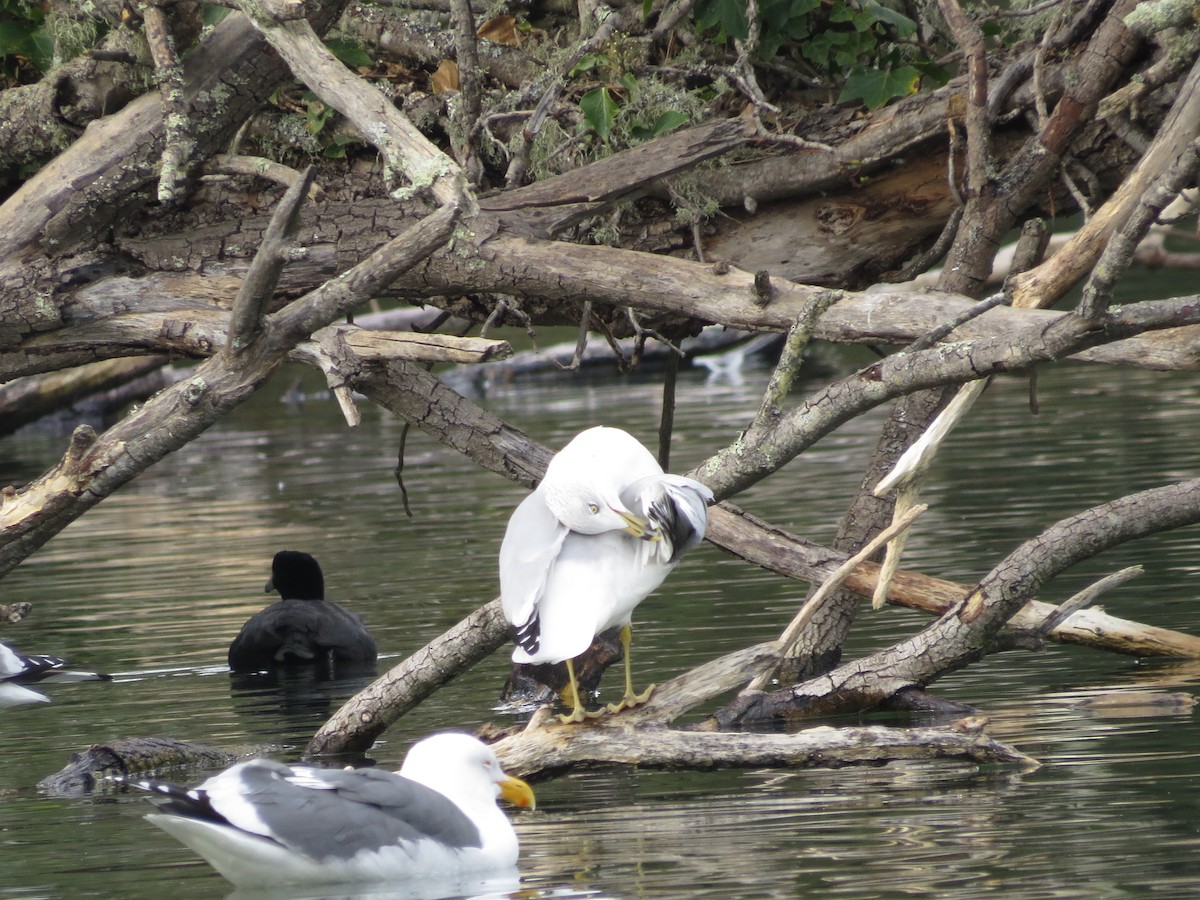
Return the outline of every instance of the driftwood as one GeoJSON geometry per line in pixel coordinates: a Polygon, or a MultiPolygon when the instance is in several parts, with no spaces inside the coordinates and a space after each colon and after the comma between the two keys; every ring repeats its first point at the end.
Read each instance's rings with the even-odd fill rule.
{"type": "MultiPolygon", "coordinates": [[[[423,298],[474,322],[572,324],[613,337],[656,331],[675,341],[709,322],[788,334],[787,350],[753,426],[693,472],[725,500],[768,476],[845,421],[884,402],[899,401],[872,466],[880,472],[938,411],[941,389],[1068,358],[1176,369],[1196,369],[1200,304],[1195,296],[1110,308],[1106,289],[1155,204],[1149,186],[1188,180],[1198,65],[1184,56],[1139,104],[1139,127],[1165,124],[1128,190],[1096,227],[1117,248],[1094,267],[1088,302],[1073,314],[997,307],[970,317],[1001,236],[1040,204],[1074,194],[1056,184],[1064,162],[1086,144],[1098,149],[1108,181],[1121,178],[1139,154],[1093,120],[1110,87],[1137,74],[1144,38],[1124,22],[1136,0],[1086,5],[1056,35],[1056,61],[1013,58],[992,73],[979,30],[952,0],[939,5],[968,66],[965,76],[859,121],[835,109],[809,122],[827,145],[770,132],[752,115],[696,125],[560,176],[520,187],[530,142],[562,84],[534,88],[517,105],[533,107],[508,170],[511,188],[486,197],[476,190],[479,133],[461,110],[478,110],[479,80],[467,72],[455,116],[457,161],[430,142],[392,100],[332,58],[317,36],[347,4],[313,0],[310,20],[272,17],[263,4],[238,1],[245,15],[230,15],[181,61],[155,53],[165,88],[100,121],[0,206],[0,378],[40,375],[69,365],[142,354],[181,353],[206,361],[104,435],[77,429],[60,465],[29,485],[0,495],[0,575],[12,568],[63,526],[244,399],[288,356],[321,368],[352,423],[356,389],[490,468],[527,485],[541,476],[549,452],[439,383],[410,359],[483,358],[502,349],[431,338],[392,339],[333,322],[373,296],[423,298]],[[384,165],[384,195],[364,202],[352,181],[341,198],[332,189],[301,210],[305,179],[297,177],[270,218],[227,208],[164,212],[160,234],[125,229],[152,196],[180,197],[188,171],[221,148],[274,86],[293,74],[375,146],[384,165]],[[635,197],[678,196],[672,179],[703,161],[752,146],[769,157],[702,176],[709,197],[745,211],[690,230],[691,246],[653,227],[627,243],[638,251],[551,240],[635,197]],[[922,342],[784,406],[799,349],[810,337],[859,342],[922,342]],[[936,293],[827,291],[865,285],[925,248],[940,230],[935,249],[949,254],[936,293]],[[703,260],[707,242],[714,264],[639,251],[689,251],[703,260]],[[402,358],[396,347],[416,342],[420,356],[402,358]],[[1019,125],[1024,113],[1038,114],[1032,130],[1019,125]]],[[[1058,569],[1120,540],[1195,521],[1197,488],[1186,482],[1090,511],[1035,540],[974,588],[957,588],[937,623],[887,656],[836,668],[822,681],[796,684],[789,695],[750,693],[725,718],[870,706],[902,694],[996,648],[1006,621],[1058,569]]],[[[313,742],[318,751],[368,741],[397,713],[504,640],[494,612],[486,607],[460,632],[406,665],[363,706],[345,708],[313,742]]],[[[709,538],[749,559],[816,583],[846,559],[717,507],[709,538]]],[[[775,646],[750,648],[664,686],[659,698],[611,724],[665,725],[708,696],[735,689],[777,662],[775,646]]],[[[575,62],[636,15],[627,8],[565,51],[575,62]]],[[[1194,639],[1166,634],[1137,645],[1194,656],[1194,639]]],[[[1082,246],[1054,265],[1078,274],[1098,259],[1082,246]]],[[[863,511],[862,544],[888,513],[882,502],[863,511]]],[[[864,562],[843,583],[851,591],[879,580],[864,562]]],[[[148,38],[162,50],[164,17],[155,13],[148,38]]],[[[756,85],[742,85],[758,109],[766,108],[756,85]]],[[[1090,609],[1051,630],[1058,638],[1090,609]]],[[[898,572],[891,593],[916,577],[898,572]]]]}
{"type": "Polygon", "coordinates": [[[82,751],[73,754],[64,768],[39,782],[38,789],[56,796],[80,796],[102,787],[106,779],[116,776],[162,771],[171,768],[222,767],[235,761],[239,755],[205,745],[163,737],[146,737],[121,740],[106,744],[95,744],[82,751]]]}
{"type": "MultiPolygon", "coordinates": [[[[495,600],[441,636],[349,701],[316,733],[306,752],[320,754],[365,750],[394,720],[393,713],[406,711],[454,676],[506,643],[507,631],[495,600]],[[470,635],[469,644],[461,640],[463,633],[470,635]]],[[[835,572],[845,557],[789,534],[725,504],[709,509],[708,540],[745,559],[795,579],[819,584],[835,572]]],[[[498,420],[463,397],[455,404],[460,421],[417,419],[436,437],[469,453],[478,463],[529,485],[539,479],[551,454],[547,449],[508,429],[498,420]]],[[[1077,612],[1046,636],[1051,640],[1077,643],[1131,655],[1200,659],[1200,638],[1112,617],[1095,608],[1077,612]]],[[[894,575],[887,601],[942,615],[963,601],[972,588],[901,570],[894,575]]],[[[672,708],[668,722],[699,703],[744,684],[778,659],[779,647],[758,648],[736,662],[732,676],[720,681],[714,692],[672,708]]],[[[878,565],[862,562],[844,581],[843,586],[867,599],[874,593],[878,565]]],[[[1010,625],[1031,631],[1055,609],[1053,605],[1033,601],[1010,615],[1010,625]]],[[[403,416],[415,414],[388,385],[359,383],[358,388],[403,416]]],[[[645,708],[621,714],[629,723],[658,709],[657,702],[671,703],[689,680],[679,684],[663,685],[645,708]]],[[[910,684],[893,684],[893,693],[910,684]]]]}
{"type": "Polygon", "coordinates": [[[558,725],[529,728],[492,745],[507,770],[525,778],[543,777],[583,766],[629,765],[641,768],[686,768],[702,770],[736,767],[839,767],[851,765],[878,765],[897,760],[932,759],[959,759],[979,764],[996,763],[1016,764],[1029,770],[1038,767],[1037,761],[1008,745],[986,736],[972,724],[967,732],[948,728],[891,728],[880,726],[833,728],[825,725],[787,734],[720,733],[689,732],[664,729],[631,729],[617,725],[588,724],[581,727],[558,725]]]}

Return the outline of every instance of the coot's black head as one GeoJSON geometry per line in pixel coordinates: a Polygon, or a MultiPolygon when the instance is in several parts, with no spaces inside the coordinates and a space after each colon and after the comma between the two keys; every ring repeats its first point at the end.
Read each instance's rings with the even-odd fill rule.
{"type": "Polygon", "coordinates": [[[265,588],[265,592],[277,591],[283,599],[322,600],[324,596],[323,574],[319,565],[313,556],[303,552],[286,550],[275,553],[272,565],[272,575],[265,588]]]}

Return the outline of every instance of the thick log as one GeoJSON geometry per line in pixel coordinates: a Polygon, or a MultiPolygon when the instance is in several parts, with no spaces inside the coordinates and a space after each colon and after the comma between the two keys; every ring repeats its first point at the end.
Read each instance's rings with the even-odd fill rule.
{"type": "Polygon", "coordinates": [[[508,640],[508,632],[498,598],[485,605],[410,656],[349,700],[321,728],[310,741],[305,752],[314,756],[352,752],[366,752],[379,735],[396,720],[442,686],[496,650],[508,640]]]}
{"type": "Polygon", "coordinates": [[[979,731],[958,731],[952,728],[897,729],[880,726],[836,728],[822,725],[790,734],[718,733],[686,732],[667,729],[631,729],[599,719],[595,724],[535,726],[492,745],[507,771],[524,778],[545,777],[575,768],[622,765],[653,769],[689,768],[703,770],[734,767],[837,767],[851,765],[876,765],[899,760],[930,759],[956,759],[979,763],[1013,763],[1030,770],[1040,764],[1014,747],[992,739],[979,731]]]}

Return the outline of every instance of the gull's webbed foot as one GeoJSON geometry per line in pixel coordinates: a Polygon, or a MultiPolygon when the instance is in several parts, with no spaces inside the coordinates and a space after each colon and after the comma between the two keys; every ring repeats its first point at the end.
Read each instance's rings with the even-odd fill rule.
{"type": "Polygon", "coordinates": [[[611,703],[606,706],[607,712],[614,714],[626,709],[631,709],[644,704],[649,700],[657,685],[652,684],[645,689],[641,694],[636,694],[631,691],[627,692],[625,696],[615,703],[611,703]]]}
{"type": "Polygon", "coordinates": [[[557,717],[561,724],[570,724],[582,722],[589,718],[593,717],[593,714],[589,713],[580,705],[575,707],[570,714],[559,714],[557,717]]]}

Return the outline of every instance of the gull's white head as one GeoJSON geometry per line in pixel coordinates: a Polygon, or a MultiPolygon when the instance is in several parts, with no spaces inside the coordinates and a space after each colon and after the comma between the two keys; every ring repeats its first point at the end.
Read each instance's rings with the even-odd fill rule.
{"type": "Polygon", "coordinates": [[[460,733],[444,733],[428,737],[413,745],[406,757],[399,774],[434,789],[464,808],[474,806],[484,800],[491,803],[499,796],[515,806],[532,808],[535,804],[533,791],[525,781],[505,774],[493,750],[474,737],[460,733]]]}
{"type": "Polygon", "coordinates": [[[546,506],[562,524],[572,531],[583,534],[596,534],[623,529],[635,537],[648,537],[649,525],[645,517],[629,509],[620,497],[623,489],[633,481],[651,475],[662,474],[662,469],[647,449],[629,434],[619,429],[601,426],[582,431],[552,459],[539,489],[545,498],[546,506]]]}

